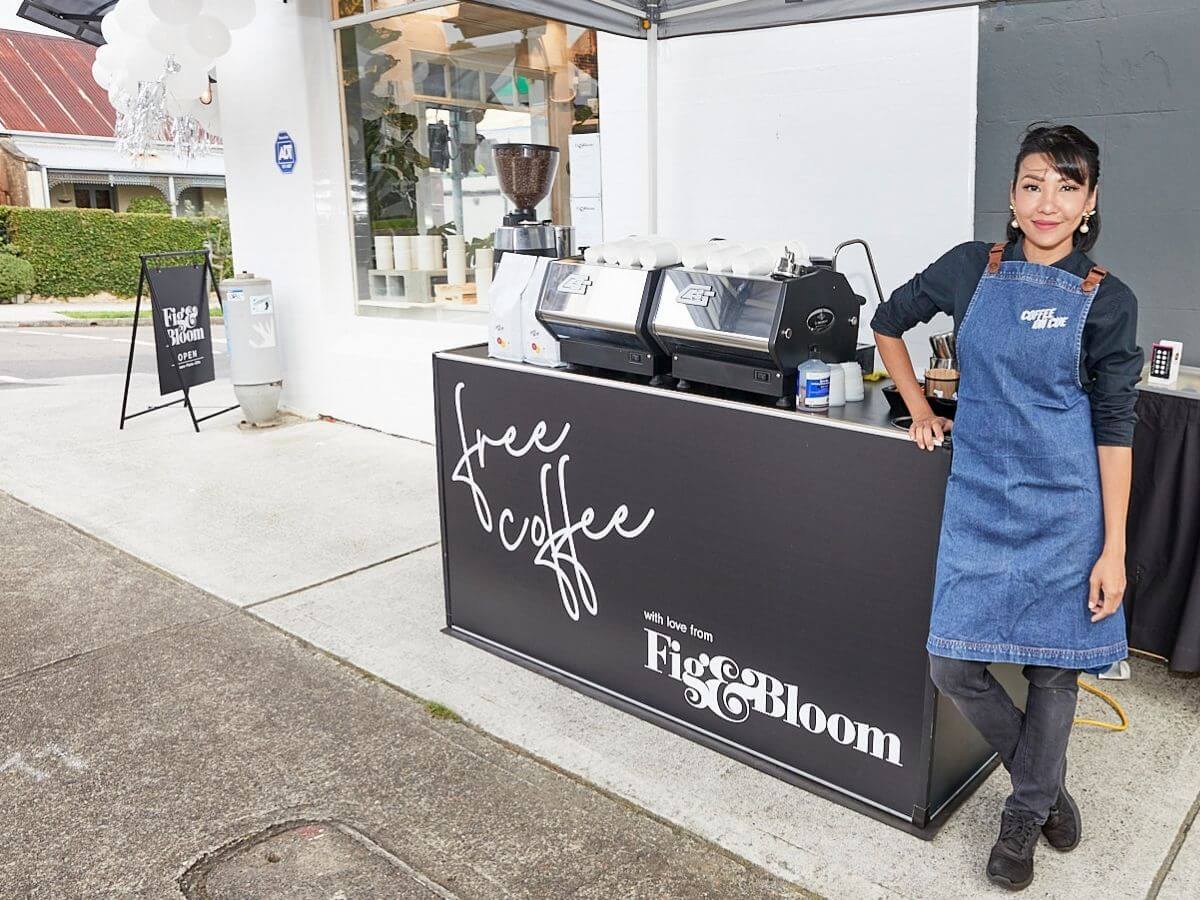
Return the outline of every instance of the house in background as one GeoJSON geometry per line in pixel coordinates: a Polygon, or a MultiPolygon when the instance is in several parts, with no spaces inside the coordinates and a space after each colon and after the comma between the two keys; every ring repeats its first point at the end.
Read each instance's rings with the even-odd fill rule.
{"type": "Polygon", "coordinates": [[[96,48],[82,41],[0,28],[0,168],[6,173],[3,202],[34,207],[127,209],[132,200],[146,195],[165,198],[174,215],[221,215],[226,205],[224,163],[220,149],[206,157],[183,161],[165,144],[155,156],[135,162],[118,151],[114,135],[115,113],[104,90],[94,82],[91,72],[96,48]],[[27,183],[19,185],[19,173],[23,167],[27,183]]]}

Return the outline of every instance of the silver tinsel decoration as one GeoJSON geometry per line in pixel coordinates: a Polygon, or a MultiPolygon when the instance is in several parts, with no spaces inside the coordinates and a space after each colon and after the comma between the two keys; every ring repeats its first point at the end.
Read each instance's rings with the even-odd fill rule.
{"type": "Polygon", "coordinates": [[[204,129],[198,120],[190,116],[173,116],[169,108],[167,88],[164,79],[168,74],[179,71],[180,67],[173,57],[168,56],[163,77],[155,81],[141,81],[135,94],[118,96],[115,106],[116,113],[115,132],[117,149],[138,163],[154,155],[166,145],[171,146],[177,156],[186,161],[212,153],[215,141],[204,129]]]}

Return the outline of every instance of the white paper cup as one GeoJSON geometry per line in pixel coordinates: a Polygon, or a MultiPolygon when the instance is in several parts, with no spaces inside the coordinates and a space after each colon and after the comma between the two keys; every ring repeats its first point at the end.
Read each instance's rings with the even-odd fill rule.
{"type": "MultiPolygon", "coordinates": [[[[488,303],[488,290],[492,285],[492,268],[490,263],[487,266],[475,266],[475,301],[478,303],[488,303]]],[[[475,251],[475,258],[479,259],[479,251],[475,251]]]]}
{"type": "Polygon", "coordinates": [[[413,240],[411,236],[393,236],[393,245],[394,268],[398,270],[411,270],[413,267],[413,240]]]}
{"type": "Polygon", "coordinates": [[[845,398],[847,402],[856,402],[864,400],[865,392],[862,369],[857,361],[839,363],[839,367],[844,371],[844,386],[845,398]]]}
{"type": "Polygon", "coordinates": [[[490,273],[494,267],[494,252],[492,248],[483,247],[476,250],[474,258],[474,266],[476,270],[486,268],[490,273]]]}
{"type": "Polygon", "coordinates": [[[392,270],[394,266],[393,243],[392,235],[386,236],[376,236],[374,240],[375,260],[377,270],[392,270]]]}
{"type": "Polygon", "coordinates": [[[622,267],[631,267],[639,260],[640,254],[641,241],[622,241],[617,244],[614,254],[614,258],[610,259],[606,253],[606,260],[613,262],[622,267]]]}
{"type": "Polygon", "coordinates": [[[452,246],[448,251],[446,260],[447,266],[447,283],[457,285],[464,284],[466,280],[466,256],[464,247],[455,250],[452,246]]]}
{"type": "Polygon", "coordinates": [[[751,276],[767,275],[772,271],[777,260],[767,248],[756,248],[733,256],[730,260],[730,269],[735,275],[751,276]]]}
{"type": "Polygon", "coordinates": [[[417,269],[425,271],[434,270],[442,268],[441,250],[442,244],[442,239],[440,235],[424,235],[417,238],[417,269]]]}
{"type": "Polygon", "coordinates": [[[466,241],[465,236],[459,235],[448,235],[446,238],[446,245],[447,253],[456,252],[461,252],[465,253],[466,245],[466,241]]]}
{"type": "Polygon", "coordinates": [[[657,241],[643,245],[640,253],[639,260],[642,267],[649,269],[656,269],[678,264],[681,258],[680,247],[673,241],[657,241]]]}
{"type": "Polygon", "coordinates": [[[584,261],[590,264],[599,264],[604,262],[603,244],[599,244],[587,247],[584,252],[584,261]]]}
{"type": "Polygon", "coordinates": [[[828,403],[830,407],[844,406],[847,402],[846,389],[846,373],[841,364],[830,365],[830,375],[828,403]]]}
{"type": "Polygon", "coordinates": [[[711,272],[718,272],[729,271],[730,263],[733,258],[750,248],[740,243],[730,242],[721,242],[724,246],[719,246],[709,252],[706,258],[705,267],[711,272]]]}

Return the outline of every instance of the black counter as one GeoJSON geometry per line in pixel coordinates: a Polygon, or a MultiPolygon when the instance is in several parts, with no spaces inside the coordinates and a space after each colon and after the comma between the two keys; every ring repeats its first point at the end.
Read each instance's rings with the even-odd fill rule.
{"type": "MultiPolygon", "coordinates": [[[[888,419],[888,405],[878,385],[868,383],[865,400],[818,415],[486,358],[485,347],[442,352],[433,359],[448,632],[820,795],[927,838],[997,763],[989,747],[929,682],[925,647],[949,450],[920,451],[888,419]]],[[[995,670],[1017,699],[1025,685],[1014,666],[995,670]]]]}

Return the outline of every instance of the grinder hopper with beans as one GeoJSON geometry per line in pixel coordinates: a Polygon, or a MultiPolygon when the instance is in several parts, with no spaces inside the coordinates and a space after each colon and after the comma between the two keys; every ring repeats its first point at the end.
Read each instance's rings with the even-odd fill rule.
{"type": "Polygon", "coordinates": [[[574,255],[572,228],[565,226],[556,226],[549,221],[539,221],[535,207],[549,194],[554,182],[559,160],[559,150],[555,146],[529,143],[507,143],[494,145],[493,154],[501,191],[515,208],[503,218],[503,225],[496,230],[494,246],[496,262],[507,252],[554,258],[574,255]]]}

